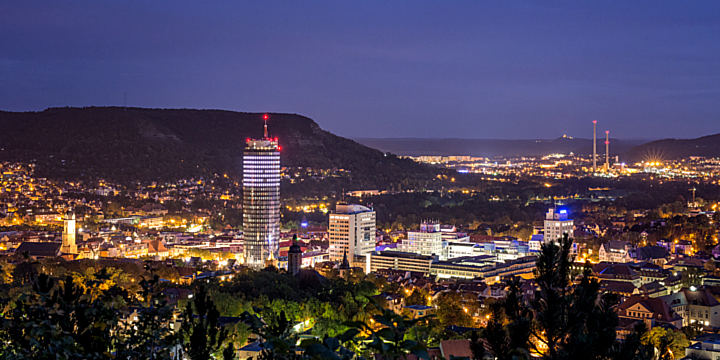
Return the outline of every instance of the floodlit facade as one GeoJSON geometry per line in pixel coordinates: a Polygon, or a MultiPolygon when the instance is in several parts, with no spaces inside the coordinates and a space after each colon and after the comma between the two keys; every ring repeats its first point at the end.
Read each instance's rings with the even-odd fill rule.
{"type": "Polygon", "coordinates": [[[67,211],[64,217],[64,227],[62,235],[62,241],[61,252],[64,254],[78,254],[76,243],[76,220],[75,213],[71,211],[67,211]]]}
{"type": "Polygon", "coordinates": [[[341,261],[346,253],[351,260],[353,256],[363,256],[375,250],[376,238],[376,212],[372,209],[361,205],[353,204],[337,204],[334,213],[329,214],[329,255],[331,261],[341,261]]]}
{"type": "Polygon", "coordinates": [[[544,241],[556,241],[562,238],[564,234],[568,234],[571,239],[573,236],[574,224],[572,219],[568,219],[567,210],[564,209],[557,211],[553,208],[549,209],[544,222],[544,241]]]}
{"type": "Polygon", "coordinates": [[[278,249],[280,233],[280,149],[277,138],[272,139],[267,136],[267,125],[265,125],[265,138],[259,140],[249,139],[246,142],[243,165],[243,220],[244,256],[246,265],[255,268],[262,268],[270,261],[278,258],[278,249]]]}
{"type": "Polygon", "coordinates": [[[406,252],[429,256],[436,255],[440,256],[443,261],[445,259],[442,233],[440,227],[440,223],[422,222],[420,230],[408,231],[407,234],[407,239],[403,239],[400,245],[399,250],[406,252]]]}

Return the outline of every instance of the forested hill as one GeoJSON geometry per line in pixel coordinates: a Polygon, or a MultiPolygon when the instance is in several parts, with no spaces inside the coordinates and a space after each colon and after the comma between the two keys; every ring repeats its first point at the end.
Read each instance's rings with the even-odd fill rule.
{"type": "MultiPolygon", "coordinates": [[[[40,112],[0,112],[0,160],[36,162],[39,176],[70,179],[88,177],[100,177],[120,181],[171,179],[212,174],[240,174],[242,170],[242,153],[246,138],[262,138],[263,127],[262,114],[212,110],[124,108],[120,107],[88,107],[84,108],[53,108],[40,112]]],[[[311,119],[300,115],[271,113],[268,125],[270,136],[279,138],[283,166],[298,166],[327,169],[335,167],[349,170],[357,187],[381,188],[397,182],[410,175],[429,180],[435,176],[435,169],[393,156],[385,156],[382,152],[323,130],[311,119]]]]}
{"type": "Polygon", "coordinates": [[[627,160],[631,162],[642,161],[678,159],[686,158],[691,156],[720,157],[720,134],[716,134],[693,139],[667,139],[654,141],[632,148],[626,155],[627,160]]]}

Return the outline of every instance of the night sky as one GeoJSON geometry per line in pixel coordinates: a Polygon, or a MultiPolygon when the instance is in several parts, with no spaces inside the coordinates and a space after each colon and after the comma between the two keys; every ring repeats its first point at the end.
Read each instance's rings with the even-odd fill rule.
{"type": "Polygon", "coordinates": [[[177,1],[49,1],[5,0],[0,3],[0,109],[18,111],[66,106],[123,105],[125,92],[128,106],[163,108],[197,108],[298,113],[315,119],[323,128],[346,137],[552,138],[564,135],[591,137],[592,120],[597,118],[599,134],[609,129],[612,137],[646,139],[670,137],[689,138],[720,132],[720,1],[572,1],[568,2],[476,1],[177,1]]]}

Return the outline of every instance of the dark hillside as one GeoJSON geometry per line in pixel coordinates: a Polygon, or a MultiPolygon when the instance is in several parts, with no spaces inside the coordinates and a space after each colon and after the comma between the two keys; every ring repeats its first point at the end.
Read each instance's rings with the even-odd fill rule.
{"type": "MultiPolygon", "coordinates": [[[[138,180],[172,179],[223,173],[239,175],[241,171],[242,153],[246,137],[262,137],[263,125],[260,114],[213,110],[124,108],[120,107],[90,107],[86,108],[54,108],[39,112],[0,112],[0,160],[35,162],[38,166],[38,175],[66,179],[101,177],[122,182],[138,180]]],[[[383,188],[412,176],[423,181],[433,179],[436,171],[429,167],[394,157],[323,130],[310,118],[293,114],[271,114],[268,124],[270,136],[279,138],[283,166],[322,168],[340,168],[349,170],[356,188],[383,188]]]]}
{"type": "Polygon", "coordinates": [[[679,159],[686,158],[690,156],[720,157],[720,134],[716,134],[693,139],[666,139],[654,141],[632,148],[626,155],[628,162],[650,161],[679,159]]]}

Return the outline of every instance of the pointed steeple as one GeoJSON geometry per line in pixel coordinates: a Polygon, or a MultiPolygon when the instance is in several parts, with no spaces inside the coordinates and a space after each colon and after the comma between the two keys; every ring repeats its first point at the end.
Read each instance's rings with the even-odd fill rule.
{"type": "Polygon", "coordinates": [[[340,266],[340,270],[341,269],[347,270],[351,268],[350,267],[349,262],[347,256],[347,252],[345,249],[342,262],[340,266]]]}

